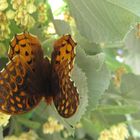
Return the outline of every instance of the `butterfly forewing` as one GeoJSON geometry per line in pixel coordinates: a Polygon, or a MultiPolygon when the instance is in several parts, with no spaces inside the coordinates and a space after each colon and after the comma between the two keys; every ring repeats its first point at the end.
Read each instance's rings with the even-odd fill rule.
{"type": "Polygon", "coordinates": [[[40,63],[43,59],[43,52],[39,41],[37,37],[29,33],[25,33],[27,32],[24,33],[15,35],[15,36],[10,43],[10,46],[8,54],[10,60],[11,59],[15,56],[18,55],[19,55],[23,56],[25,60],[30,66],[32,69],[33,70],[38,69],[38,66],[39,68],[41,63],[40,63]]]}
{"type": "Polygon", "coordinates": [[[65,35],[54,43],[54,50],[52,54],[52,62],[51,60],[52,66],[52,82],[51,80],[52,86],[52,91],[54,96],[53,100],[57,110],[58,110],[59,114],[64,117],[67,118],[71,116],[76,112],[79,102],[79,95],[78,95],[76,87],[75,87],[73,82],[70,78],[70,74],[73,67],[73,63],[75,55],[74,50],[76,44],[72,39],[70,35],[65,35]]]}

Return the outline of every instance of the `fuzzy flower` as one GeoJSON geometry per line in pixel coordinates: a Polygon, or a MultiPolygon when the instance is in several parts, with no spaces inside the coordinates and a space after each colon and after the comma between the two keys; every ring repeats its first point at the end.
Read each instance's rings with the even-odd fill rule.
{"type": "Polygon", "coordinates": [[[30,130],[30,131],[26,133],[22,133],[19,138],[19,140],[37,140],[38,139],[38,135],[32,130],[30,130]]]}
{"type": "Polygon", "coordinates": [[[47,17],[47,5],[44,3],[40,3],[38,7],[38,21],[41,23],[45,23],[46,22],[48,18],[47,17]]]}
{"type": "Polygon", "coordinates": [[[7,0],[0,0],[0,11],[4,11],[8,6],[8,4],[7,0]]]}
{"type": "Polygon", "coordinates": [[[26,8],[29,14],[31,14],[35,12],[36,11],[36,7],[33,3],[29,3],[27,6],[27,8],[26,8]]]}
{"type": "Polygon", "coordinates": [[[6,11],[6,15],[9,20],[14,19],[15,15],[15,12],[14,11],[10,9],[11,10],[6,11]]]}
{"type": "Polygon", "coordinates": [[[3,139],[6,140],[37,140],[38,139],[38,135],[32,130],[28,131],[30,132],[22,133],[19,137],[13,136],[15,135],[11,136],[8,136],[3,139]]]}
{"type": "Polygon", "coordinates": [[[130,134],[129,133],[127,127],[127,125],[123,123],[119,123],[121,124],[118,124],[118,132],[120,136],[120,140],[124,140],[129,137],[130,134]]]}
{"type": "Polygon", "coordinates": [[[107,129],[103,130],[100,134],[100,136],[98,140],[110,140],[111,136],[111,132],[108,130],[107,129]]]}
{"type": "Polygon", "coordinates": [[[7,0],[0,0],[0,41],[4,40],[8,38],[10,33],[9,22],[5,11],[3,10],[7,9],[8,5],[8,4],[7,0]]]}
{"type": "Polygon", "coordinates": [[[21,8],[17,10],[15,14],[15,20],[18,26],[19,25],[20,25],[26,28],[30,28],[33,27],[33,26],[35,22],[34,18],[29,14],[28,13],[26,9],[21,8]]]}
{"type": "Polygon", "coordinates": [[[49,117],[47,122],[43,125],[43,133],[46,134],[53,134],[55,132],[59,132],[64,129],[64,126],[60,124],[59,124],[57,120],[51,117],[49,117]]]}
{"type": "Polygon", "coordinates": [[[120,123],[120,124],[112,126],[109,130],[107,129],[103,130],[100,134],[100,138],[99,136],[98,140],[124,140],[129,137],[129,133],[127,127],[124,123],[120,123]]]}
{"type": "Polygon", "coordinates": [[[0,40],[3,40],[9,37],[10,31],[8,19],[5,13],[0,11],[0,40]]]}
{"type": "Polygon", "coordinates": [[[10,117],[10,115],[5,114],[1,112],[0,113],[0,126],[6,126],[8,124],[10,117]]]}
{"type": "Polygon", "coordinates": [[[11,3],[14,10],[17,10],[20,6],[24,7],[22,6],[27,6],[27,4],[28,0],[11,0],[11,3]]]}
{"type": "Polygon", "coordinates": [[[30,14],[33,14],[36,10],[36,6],[34,5],[34,1],[32,0],[33,1],[25,0],[12,0],[11,2],[12,6],[15,11],[15,15],[14,20],[15,20],[17,25],[21,25],[20,26],[28,29],[34,26],[35,22],[35,21],[32,15],[30,14]]]}

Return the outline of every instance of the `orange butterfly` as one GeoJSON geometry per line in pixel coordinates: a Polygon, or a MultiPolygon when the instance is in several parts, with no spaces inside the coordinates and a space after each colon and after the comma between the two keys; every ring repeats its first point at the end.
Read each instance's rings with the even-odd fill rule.
{"type": "Polygon", "coordinates": [[[64,117],[67,118],[71,116],[76,112],[79,102],[79,96],[76,87],[75,88],[73,82],[70,78],[70,74],[73,67],[73,63],[75,55],[74,51],[76,44],[72,39],[70,35],[65,35],[59,39],[54,43],[54,49],[51,57],[51,61],[47,58],[45,58],[38,38],[28,33],[23,33],[15,36],[11,41],[9,50],[8,55],[10,60],[7,64],[5,69],[0,72],[0,111],[9,114],[18,114],[25,113],[29,111],[39,104],[42,98],[46,98],[45,99],[47,103],[51,103],[51,99],[52,99],[59,114],[64,117]]]}

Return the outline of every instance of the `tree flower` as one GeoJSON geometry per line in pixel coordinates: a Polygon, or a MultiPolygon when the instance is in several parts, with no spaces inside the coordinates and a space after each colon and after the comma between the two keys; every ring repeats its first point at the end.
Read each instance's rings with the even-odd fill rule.
{"type": "Polygon", "coordinates": [[[112,126],[109,130],[107,129],[106,129],[101,132],[99,137],[98,140],[124,140],[129,137],[129,133],[127,127],[124,123],[120,123],[120,124],[112,126]]]}
{"type": "Polygon", "coordinates": [[[18,137],[17,137],[13,135],[14,136],[8,136],[3,139],[6,140],[38,140],[38,135],[32,130],[28,131],[30,132],[23,133],[18,137]]]}
{"type": "Polygon", "coordinates": [[[0,33],[0,39],[1,41],[9,37],[10,31],[8,19],[5,13],[0,11],[0,31],[1,35],[0,33]]]}
{"type": "Polygon", "coordinates": [[[43,133],[46,134],[53,134],[55,132],[59,132],[64,129],[64,126],[63,125],[58,123],[58,121],[51,117],[49,117],[47,122],[43,125],[43,133]]]}
{"type": "Polygon", "coordinates": [[[38,21],[41,23],[45,23],[46,22],[48,18],[47,17],[47,5],[44,3],[40,3],[38,7],[38,21]]]}
{"type": "Polygon", "coordinates": [[[0,0],[0,11],[4,11],[8,6],[8,4],[7,0],[0,0]]]}
{"type": "Polygon", "coordinates": [[[12,6],[15,11],[15,15],[14,20],[15,20],[17,25],[19,25],[24,28],[27,29],[28,29],[34,26],[35,22],[35,21],[32,15],[30,14],[33,14],[36,10],[36,6],[34,5],[34,1],[32,0],[33,1],[26,0],[22,0],[16,1],[18,0],[12,0],[11,2],[12,6]]]}

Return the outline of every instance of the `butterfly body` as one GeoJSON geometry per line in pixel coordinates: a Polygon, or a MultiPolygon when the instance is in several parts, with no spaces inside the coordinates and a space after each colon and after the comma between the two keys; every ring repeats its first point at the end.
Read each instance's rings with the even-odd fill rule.
{"type": "Polygon", "coordinates": [[[10,48],[8,54],[10,60],[5,69],[0,72],[0,111],[9,114],[18,114],[25,113],[31,110],[38,105],[43,97],[49,105],[53,101],[56,108],[60,115],[66,118],[70,117],[76,112],[79,102],[79,96],[76,88],[70,78],[70,74],[73,67],[73,62],[75,55],[74,49],[76,44],[72,39],[70,35],[66,35],[59,39],[54,43],[54,51],[52,52],[51,61],[47,58],[44,58],[43,49],[42,51],[41,45],[38,39],[34,36],[28,33],[23,33],[15,36],[12,40],[10,44],[10,48]]]}

